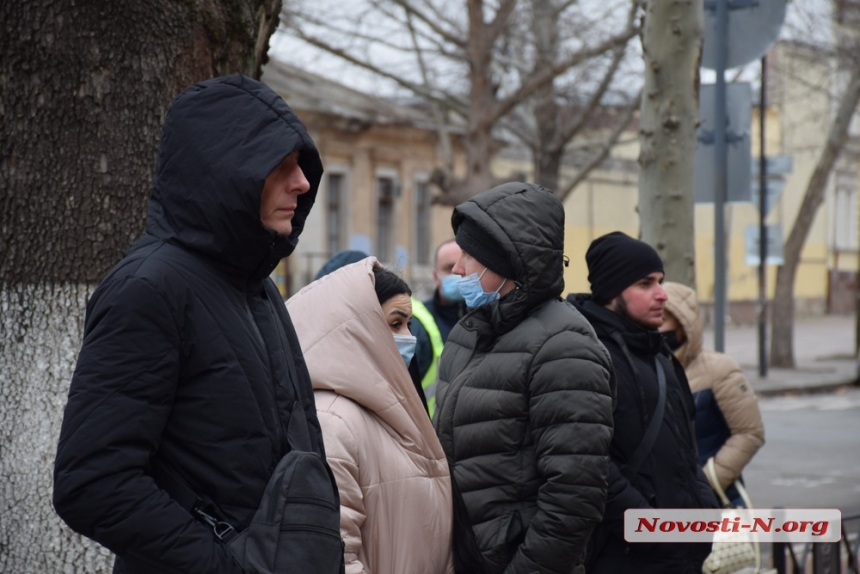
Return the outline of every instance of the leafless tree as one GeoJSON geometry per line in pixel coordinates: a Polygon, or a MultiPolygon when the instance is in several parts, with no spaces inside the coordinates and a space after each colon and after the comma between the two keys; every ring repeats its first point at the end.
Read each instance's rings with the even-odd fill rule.
{"type": "Polygon", "coordinates": [[[195,81],[235,71],[258,76],[281,11],[281,0],[108,2],[36,0],[0,3],[0,20],[5,24],[0,39],[0,281],[0,470],[3,483],[0,499],[0,572],[110,572],[111,560],[108,551],[82,539],[64,527],[51,508],[52,464],[75,358],[79,347],[86,301],[94,286],[143,229],[155,155],[166,108],[174,95],[195,81]]]}
{"type": "MultiPolygon", "coordinates": [[[[630,125],[638,106],[641,81],[641,58],[628,42],[616,44],[613,49],[582,63],[559,75],[514,109],[503,125],[531,151],[535,181],[557,193],[563,199],[607,158],[620,136],[630,125]]],[[[535,0],[529,3],[518,30],[508,36],[518,45],[515,54],[531,54],[530,58],[516,58],[518,75],[526,82],[535,70],[550,67],[568,47],[571,41],[584,42],[589,39],[619,35],[632,39],[641,9],[638,1],[609,2],[601,4],[586,2],[575,5],[557,0],[535,0]]]]}
{"type": "Polygon", "coordinates": [[[852,117],[860,100],[860,65],[851,70],[851,75],[828,134],[827,141],[809,181],[797,216],[784,246],[784,263],[778,268],[773,306],[772,325],[772,341],[770,361],[771,365],[779,367],[794,367],[793,338],[793,331],[795,311],[794,286],[801,253],[818,210],[824,201],[827,185],[840,153],[847,140],[852,117]]]}
{"type": "Polygon", "coordinates": [[[703,4],[699,2],[669,2],[652,0],[648,2],[642,38],[645,67],[645,83],[640,115],[639,198],[640,229],[643,240],[655,247],[663,259],[667,277],[688,285],[695,285],[694,175],[698,102],[699,68],[703,35],[703,4]]]}
{"type": "Polygon", "coordinates": [[[835,3],[834,22],[809,19],[804,22],[832,28],[836,40],[835,45],[822,50],[820,46],[813,46],[825,58],[832,58],[845,81],[843,89],[833,95],[834,113],[831,120],[826,141],[810,178],[798,213],[784,246],[784,263],[778,268],[772,312],[772,340],[770,356],[770,365],[778,367],[794,367],[793,336],[795,309],[794,291],[797,272],[801,258],[801,254],[818,211],[824,201],[829,179],[849,137],[852,119],[860,102],[860,40],[860,3],[843,1],[835,3]]]}
{"type": "MultiPolygon", "coordinates": [[[[449,156],[445,170],[435,172],[433,180],[441,189],[440,202],[453,205],[494,183],[489,164],[499,144],[497,137],[503,125],[533,147],[537,178],[556,188],[559,161],[569,140],[582,129],[593,110],[607,92],[628,42],[637,32],[635,17],[619,17],[607,8],[590,15],[576,1],[544,0],[529,2],[515,0],[446,2],[442,0],[368,0],[362,8],[338,18],[309,0],[307,4],[297,3],[287,8],[289,26],[286,32],[315,47],[386,79],[433,105],[440,120],[460,122],[465,153],[465,178],[454,178],[454,158],[449,156]],[[568,82],[557,82],[568,87],[578,68],[593,64],[594,60],[606,60],[604,75],[597,74],[591,94],[577,99],[577,105],[559,106],[557,102],[569,96],[554,89],[557,80],[568,74],[568,82]],[[515,116],[523,117],[525,108],[542,114],[525,122],[510,121],[515,116]],[[564,27],[578,16],[579,36],[564,27]],[[540,103],[526,104],[535,97],[540,103]]],[[[624,14],[635,13],[635,3],[613,2],[624,14]]]]}

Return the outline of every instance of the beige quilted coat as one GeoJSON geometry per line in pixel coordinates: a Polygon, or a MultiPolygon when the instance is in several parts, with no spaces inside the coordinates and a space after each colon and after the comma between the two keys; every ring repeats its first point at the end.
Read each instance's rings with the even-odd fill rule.
{"type": "Polygon", "coordinates": [[[374,291],[372,267],[377,261],[372,257],[339,269],[304,288],[287,302],[312,379],[317,411],[323,434],[327,458],[337,481],[341,504],[341,533],[345,543],[346,574],[453,574],[451,547],[452,507],[450,475],[443,450],[395,344],[374,291]]]}
{"type": "Polygon", "coordinates": [[[753,456],[764,443],[764,429],[754,390],[736,361],[728,355],[709,350],[703,349],[703,328],[695,292],[691,289],[678,283],[666,282],[664,286],[669,297],[665,307],[680,323],[687,338],[685,343],[675,354],[684,367],[692,392],[711,389],[732,435],[715,456],[715,467],[720,484],[724,489],[735,480],[753,456]]]}

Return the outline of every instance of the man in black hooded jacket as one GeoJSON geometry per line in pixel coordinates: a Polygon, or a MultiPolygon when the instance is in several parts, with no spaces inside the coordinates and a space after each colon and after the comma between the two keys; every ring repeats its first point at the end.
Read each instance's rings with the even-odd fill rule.
{"type": "Polygon", "coordinates": [[[571,574],[579,569],[591,532],[602,516],[606,493],[614,382],[609,356],[584,318],[561,298],[563,280],[564,208],[550,190],[533,184],[511,182],[483,192],[455,208],[451,222],[462,253],[452,271],[462,277],[458,283],[469,311],[451,331],[441,358],[434,423],[455,480],[460,489],[487,574],[571,574]]]}
{"type": "MultiPolygon", "coordinates": [[[[196,83],[173,101],[163,127],[145,233],[105,278],[88,303],[83,344],[71,384],[54,467],[54,506],[64,521],[76,531],[99,542],[117,555],[114,573],[206,574],[243,572],[228,550],[174,493],[178,482],[195,493],[206,510],[239,531],[248,526],[276,464],[290,449],[286,438],[291,419],[307,419],[311,449],[326,461],[309,378],[292,324],[269,274],[295,248],[316,194],[323,170],[318,153],[304,126],[280,97],[260,82],[239,75],[196,83]]],[[[334,538],[335,558],[341,543],[334,538]]],[[[334,482],[330,494],[338,501],[334,482]]]]}
{"type": "Polygon", "coordinates": [[[587,572],[598,574],[701,574],[703,562],[710,551],[711,544],[669,543],[628,544],[623,537],[624,510],[649,508],[716,508],[717,502],[697,462],[694,429],[695,407],[684,371],[673,357],[657,328],[662,324],[666,293],[663,287],[663,262],[651,246],[618,231],[594,239],[586,254],[592,295],[571,295],[567,298],[592,324],[600,340],[610,353],[616,374],[617,388],[606,511],[591,540],[587,572]],[[664,374],[665,398],[662,417],[657,420],[660,389],[658,370],[664,374]],[[646,438],[651,420],[655,420],[653,441],[646,438]]]}

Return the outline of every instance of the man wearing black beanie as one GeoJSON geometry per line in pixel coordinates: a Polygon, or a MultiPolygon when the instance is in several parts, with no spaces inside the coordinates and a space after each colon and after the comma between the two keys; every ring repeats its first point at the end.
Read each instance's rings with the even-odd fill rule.
{"type": "Polygon", "coordinates": [[[697,461],[694,430],[695,406],[683,368],[674,358],[657,329],[662,323],[667,294],[662,285],[664,276],[663,263],[656,251],[648,244],[616,231],[594,239],[586,253],[591,294],[568,295],[568,300],[591,322],[599,338],[611,355],[616,376],[617,388],[608,493],[604,518],[592,537],[587,566],[588,574],[644,573],[700,574],[711,544],[667,543],[627,543],[623,536],[624,510],[646,508],[716,508],[717,502],[697,461]]]}

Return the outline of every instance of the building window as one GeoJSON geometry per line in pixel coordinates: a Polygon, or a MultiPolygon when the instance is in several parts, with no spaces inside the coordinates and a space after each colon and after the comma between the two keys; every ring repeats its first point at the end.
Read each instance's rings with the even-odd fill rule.
{"type": "Polygon", "coordinates": [[[414,225],[415,233],[415,260],[417,264],[426,265],[430,263],[431,240],[430,233],[431,201],[431,196],[429,188],[429,184],[425,181],[417,181],[415,184],[415,221],[414,225]]]}
{"type": "Polygon", "coordinates": [[[852,171],[843,171],[837,170],[835,174],[835,214],[834,247],[837,251],[852,250],[857,249],[857,202],[855,184],[857,174],[852,171]]]}
{"type": "Polygon", "coordinates": [[[326,246],[329,254],[333,254],[344,249],[343,240],[343,228],[344,208],[343,204],[344,182],[345,178],[343,173],[332,173],[328,175],[328,181],[326,197],[326,246]]]}
{"type": "Polygon", "coordinates": [[[376,185],[377,191],[377,222],[376,255],[380,261],[390,263],[392,260],[392,246],[394,218],[394,202],[396,195],[396,181],[391,177],[378,177],[376,185]]]}

